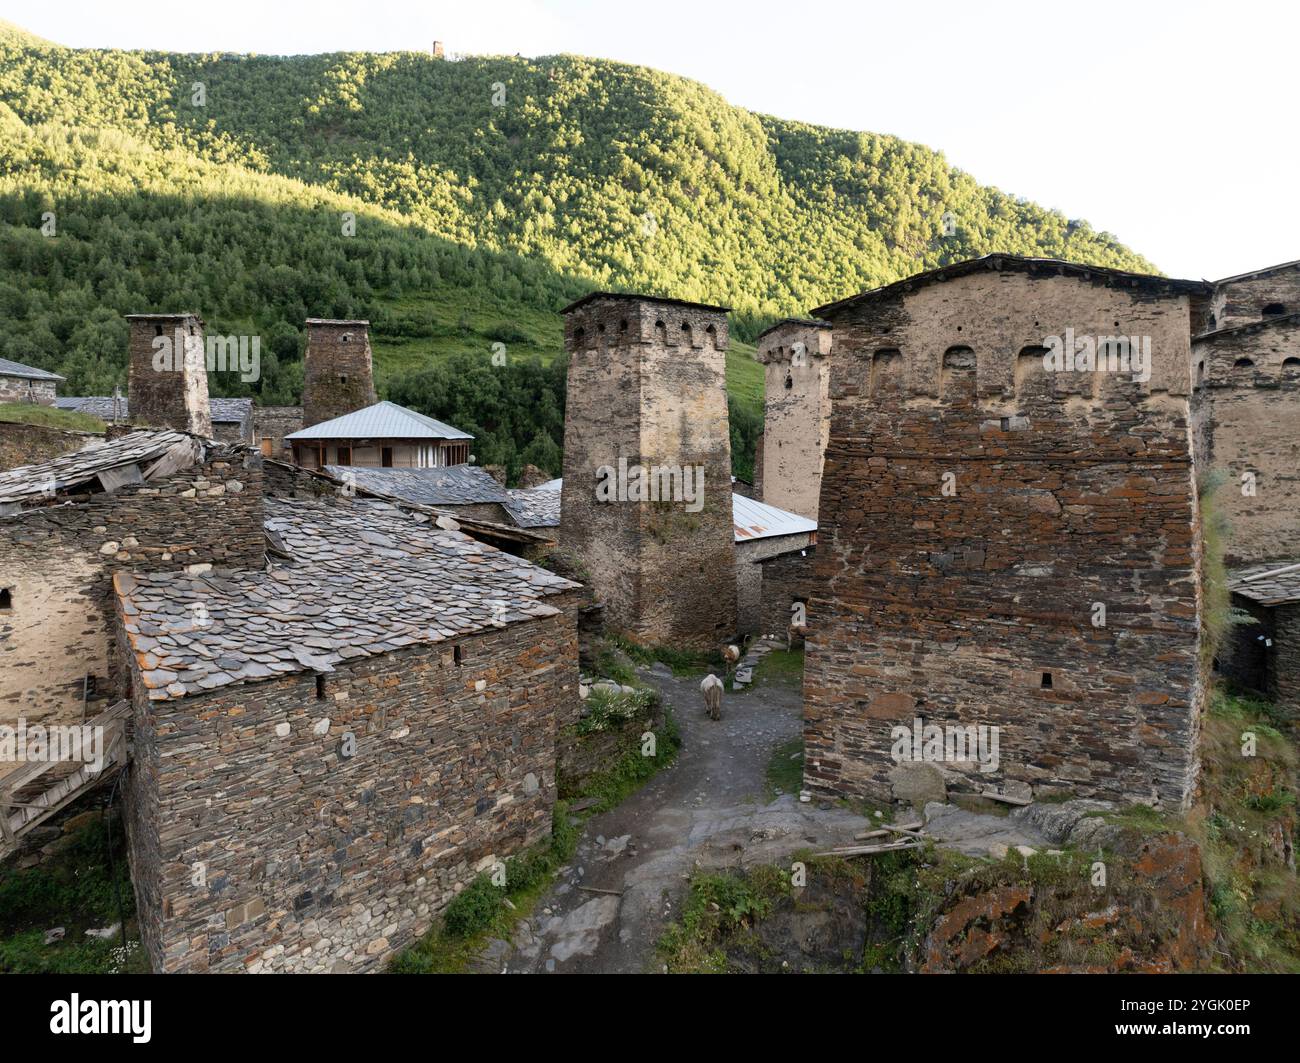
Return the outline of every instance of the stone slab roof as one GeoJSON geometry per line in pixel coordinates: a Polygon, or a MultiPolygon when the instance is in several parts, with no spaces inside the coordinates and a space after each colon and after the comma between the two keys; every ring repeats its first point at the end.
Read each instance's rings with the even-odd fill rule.
{"type": "Polygon", "coordinates": [[[288,440],[333,439],[410,439],[473,440],[473,436],[428,416],[385,400],[327,421],[316,424],[285,436],[288,440]]]}
{"type": "Polygon", "coordinates": [[[588,293],[560,309],[560,314],[566,314],[594,301],[603,299],[629,301],[639,301],[728,314],[732,308],[684,300],[676,298],[635,293],[604,291],[599,290],[588,293]]]}
{"type": "Polygon", "coordinates": [[[459,465],[427,469],[407,469],[342,466],[325,466],[330,475],[345,480],[349,477],[361,488],[422,505],[440,506],[494,503],[507,504],[511,495],[481,466],[459,465]]]}
{"type": "Polygon", "coordinates": [[[277,550],[265,570],[115,574],[114,583],[126,633],[150,700],[176,699],[232,685],[301,672],[329,673],[340,663],[418,644],[431,644],[558,613],[547,599],[579,586],[542,568],[485,545],[460,532],[439,527],[425,514],[407,512],[392,504],[360,497],[349,500],[266,499],[266,529],[277,550]]]}
{"type": "Polygon", "coordinates": [[[505,505],[506,510],[518,526],[526,528],[549,527],[558,527],[560,523],[561,497],[559,486],[560,481],[556,480],[535,488],[525,489],[517,488],[508,490],[509,500],[505,505]],[[548,485],[551,483],[557,484],[553,488],[548,485]]]}
{"type": "MultiPolygon", "coordinates": [[[[95,440],[79,450],[47,461],[0,472],[0,515],[13,512],[25,506],[48,505],[62,493],[95,481],[103,473],[138,465],[142,480],[169,475],[203,460],[208,448],[199,437],[177,431],[139,431],[129,433],[111,441],[95,440]]],[[[102,483],[96,488],[105,489],[102,483]]]]}
{"type": "Polygon", "coordinates": [[[64,377],[54,373],[3,358],[0,358],[0,376],[37,380],[64,381],[64,377]]]}
{"type": "Polygon", "coordinates": [[[863,300],[873,300],[971,274],[989,271],[1023,272],[1041,276],[1062,275],[1117,287],[1132,286],[1160,292],[1209,294],[1213,288],[1208,282],[1175,279],[1047,258],[1028,257],[1004,253],[993,253],[920,273],[890,284],[825,304],[809,311],[812,316],[821,318],[863,300]]]}
{"type": "MultiPolygon", "coordinates": [[[[56,408],[72,410],[96,416],[107,422],[118,420],[129,420],[129,406],[127,397],[98,396],[80,397],[67,396],[55,398],[56,408]]],[[[214,423],[243,423],[252,411],[254,401],[250,398],[227,398],[211,397],[209,401],[211,418],[214,423]]]]}
{"type": "Polygon", "coordinates": [[[1300,561],[1275,561],[1232,570],[1229,574],[1228,586],[1231,592],[1268,607],[1300,602],[1300,561]]]}

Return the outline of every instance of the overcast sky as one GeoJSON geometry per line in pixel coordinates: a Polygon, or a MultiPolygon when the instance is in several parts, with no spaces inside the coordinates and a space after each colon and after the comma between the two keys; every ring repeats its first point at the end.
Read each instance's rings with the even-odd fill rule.
{"type": "Polygon", "coordinates": [[[437,37],[452,51],[536,55],[570,52],[642,64],[702,80],[737,105],[778,116],[826,125],[894,134],[932,147],[980,181],[1081,218],[1113,234],[1175,276],[1216,278],[1300,257],[1300,137],[1295,136],[1300,6],[1291,0],[1066,2],[1050,0],[848,2],[741,0],[465,0],[461,2],[230,0],[207,4],[159,0],[0,0],[0,17],[68,46],[294,54],[341,50],[425,49],[437,37]]]}

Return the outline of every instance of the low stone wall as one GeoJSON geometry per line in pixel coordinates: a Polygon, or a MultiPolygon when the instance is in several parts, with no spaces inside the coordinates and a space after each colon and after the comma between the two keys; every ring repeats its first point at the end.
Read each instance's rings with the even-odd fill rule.
{"type": "Polygon", "coordinates": [[[80,449],[91,441],[103,438],[100,434],[37,425],[0,421],[0,472],[26,465],[42,462],[80,449]]]}
{"type": "Polygon", "coordinates": [[[613,769],[632,751],[639,751],[642,736],[647,730],[662,735],[665,718],[663,707],[657,704],[645,712],[601,731],[580,735],[575,727],[570,727],[561,732],[557,745],[557,777],[560,798],[568,798],[581,794],[593,779],[613,769]]]}
{"type": "Polygon", "coordinates": [[[137,694],[135,756],[128,791],[130,848],[144,946],[156,971],[351,972],[380,970],[389,957],[424,934],[439,911],[480,871],[548,835],[554,801],[557,733],[572,722],[578,701],[575,621],[571,602],[560,614],[457,640],[362,659],[322,677],[310,673],[227,688],[199,697],[151,703],[137,694]]]}

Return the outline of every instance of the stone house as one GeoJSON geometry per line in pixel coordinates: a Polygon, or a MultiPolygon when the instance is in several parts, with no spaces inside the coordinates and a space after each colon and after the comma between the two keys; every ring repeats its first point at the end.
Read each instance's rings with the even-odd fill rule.
{"type": "Polygon", "coordinates": [[[291,447],[294,461],[305,468],[317,469],[333,466],[368,468],[432,469],[465,464],[469,461],[472,436],[435,419],[387,401],[382,401],[329,420],[313,424],[285,436],[285,442],[291,447]]]}
{"type": "Polygon", "coordinates": [[[0,357],[0,403],[30,403],[49,406],[55,404],[58,384],[65,379],[60,375],[0,357]]]}
{"type": "Polygon", "coordinates": [[[1300,711],[1300,562],[1292,560],[1258,564],[1232,572],[1229,587],[1234,611],[1242,614],[1231,627],[1228,642],[1220,653],[1221,673],[1238,687],[1274,701],[1285,710],[1300,711]]]}
{"type": "Polygon", "coordinates": [[[824,794],[888,798],[896,726],[998,727],[1001,759],[991,774],[969,760],[939,764],[953,783],[976,789],[1009,785],[1184,808],[1197,778],[1199,726],[1206,686],[1201,657],[1198,512],[1191,439],[1191,301],[1209,296],[1208,285],[1046,260],[995,255],[931,271],[812,311],[832,325],[830,441],[826,453],[811,590],[805,682],[806,787],[824,794]],[[1064,348],[1063,337],[1100,343],[1106,369],[1051,372],[1045,355],[1064,348]],[[1133,371],[1134,349],[1150,350],[1149,375],[1133,371]]]}
{"type": "Polygon", "coordinates": [[[1267,267],[1216,281],[1207,296],[1193,299],[1193,331],[1198,334],[1224,329],[1300,312],[1300,260],[1267,267]]]}
{"type": "Polygon", "coordinates": [[[735,556],[731,508],[731,457],[725,385],[725,355],[728,345],[727,308],[649,296],[594,292],[563,308],[568,368],[559,548],[581,566],[610,626],[643,643],[698,649],[713,648],[736,634],[735,556]]]}
{"type": "Polygon", "coordinates": [[[557,734],[578,712],[576,627],[568,595],[577,585],[389,503],[363,497],[306,500],[266,499],[266,531],[275,547],[266,566],[205,573],[118,573],[115,582],[122,653],[132,681],[135,743],[128,798],[130,847],[145,946],[156,971],[361,971],[375,969],[428,929],[435,914],[475,875],[550,832],[557,734]]]}
{"type": "MultiPolygon", "coordinates": [[[[208,406],[214,439],[222,442],[253,444],[255,440],[253,399],[249,398],[229,398],[209,397],[208,406]]],[[[96,396],[84,397],[66,396],[57,399],[55,405],[59,408],[88,414],[99,418],[107,424],[131,424],[129,399],[119,396],[96,396]]]]}

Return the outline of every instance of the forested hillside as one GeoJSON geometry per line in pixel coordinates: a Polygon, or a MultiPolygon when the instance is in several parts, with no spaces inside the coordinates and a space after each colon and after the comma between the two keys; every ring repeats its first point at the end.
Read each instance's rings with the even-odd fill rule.
{"type": "MultiPolygon", "coordinates": [[[[749,114],[698,83],[646,69],[573,56],[439,60],[413,53],[264,57],[64,49],[0,25],[0,355],[65,373],[67,393],[104,393],[125,379],[125,313],[195,308],[213,331],[263,337],[263,377],[251,386],[227,376],[211,382],[216,394],[253,393],[266,403],[292,402],[301,384],[302,321],[306,316],[367,316],[373,328],[381,391],[465,401],[465,390],[435,382],[447,355],[490,357],[493,343],[505,344],[507,366],[553,358],[560,345],[559,306],[592,286],[643,290],[734,306],[734,334],[743,342],[774,317],[952,260],[997,250],[1056,256],[1125,268],[1152,268],[1105,233],[978,184],[928,148],[875,134],[831,130],[749,114]],[[943,236],[943,213],[956,216],[957,235],[943,236]]],[[[557,454],[553,408],[542,423],[516,414],[481,425],[480,460],[517,465],[533,431],[550,437],[535,448],[557,454]]],[[[729,361],[733,393],[752,421],[757,377],[742,348],[729,361]]],[[[442,407],[428,411],[454,422],[494,413],[442,407]]]]}

